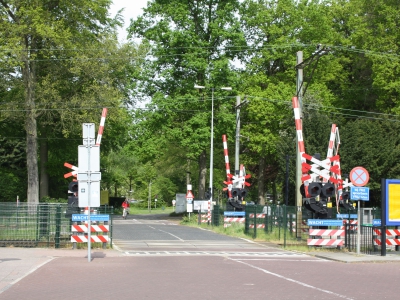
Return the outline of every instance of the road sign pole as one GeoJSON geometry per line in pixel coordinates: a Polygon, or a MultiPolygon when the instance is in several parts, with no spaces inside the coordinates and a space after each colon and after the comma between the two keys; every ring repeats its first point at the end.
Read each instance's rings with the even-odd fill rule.
{"type": "Polygon", "coordinates": [[[358,217],[357,231],[357,255],[361,254],[360,253],[360,241],[361,236],[360,234],[361,224],[360,219],[361,221],[360,208],[360,200],[358,200],[357,203],[357,213],[358,217]]]}
{"type": "Polygon", "coordinates": [[[88,160],[89,164],[88,177],[88,262],[91,262],[91,217],[90,219],[91,211],[91,183],[90,165],[90,145],[88,145],[88,160]]]}

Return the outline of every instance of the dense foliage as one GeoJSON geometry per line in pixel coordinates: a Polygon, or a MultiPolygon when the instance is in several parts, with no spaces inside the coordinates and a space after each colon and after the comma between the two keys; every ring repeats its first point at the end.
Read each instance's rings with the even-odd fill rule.
{"type": "Polygon", "coordinates": [[[208,185],[211,115],[214,111],[214,174],[215,198],[222,200],[222,189],[226,174],[221,135],[227,134],[232,174],[234,167],[237,96],[249,102],[240,106],[240,162],[252,176],[248,200],[263,203],[271,193],[276,201],[283,201],[287,155],[289,159],[289,204],[294,204],[296,139],[291,99],[296,93],[296,53],[301,50],[305,61],[303,91],[303,122],[306,153],[326,156],[331,124],[337,124],[340,131],[340,149],[342,173],[348,174],[354,166],[364,166],[370,173],[371,205],[380,205],[380,178],[400,178],[399,156],[400,72],[400,2],[392,0],[303,0],[299,1],[239,0],[150,0],[143,15],[132,21],[128,30],[130,38],[141,38],[140,46],[130,42],[119,44],[115,34],[120,18],[107,15],[110,1],[53,1],[33,4],[29,1],[0,1],[0,143],[0,186],[9,187],[0,196],[0,201],[12,201],[17,195],[34,203],[40,197],[66,197],[67,181],[61,176],[68,171],[63,166],[64,161],[77,164],[77,145],[81,144],[81,122],[99,123],[102,106],[109,108],[101,149],[102,185],[113,196],[128,196],[139,200],[156,199],[170,204],[176,193],[185,193],[187,184],[192,184],[195,198],[203,198],[208,185]],[[316,55],[317,48],[327,50],[321,55],[316,55]],[[221,87],[231,87],[233,91],[223,91],[221,87]],[[195,89],[196,84],[206,88],[195,89]]]}

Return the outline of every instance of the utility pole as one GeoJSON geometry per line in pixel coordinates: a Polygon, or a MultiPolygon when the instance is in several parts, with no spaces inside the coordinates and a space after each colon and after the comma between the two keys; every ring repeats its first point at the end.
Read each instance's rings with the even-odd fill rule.
{"type": "MultiPolygon", "coordinates": [[[[296,216],[296,238],[301,241],[301,235],[302,213],[302,196],[300,192],[300,188],[302,183],[301,178],[302,174],[301,167],[301,160],[300,153],[298,147],[298,136],[296,136],[296,193],[295,191],[297,211],[296,216]]],[[[302,93],[303,79],[303,65],[302,67],[303,59],[303,52],[298,50],[296,57],[297,66],[299,66],[297,69],[297,73],[296,88],[300,114],[300,118],[302,118],[302,99],[303,91],[302,93]]]]}
{"type": "Polygon", "coordinates": [[[236,99],[236,125],[235,144],[235,175],[238,176],[239,174],[239,159],[240,131],[240,112],[241,100],[240,96],[237,96],[236,99]]]}
{"type": "MultiPolygon", "coordinates": [[[[298,51],[296,55],[296,65],[297,73],[296,88],[299,110],[300,118],[303,119],[302,107],[303,109],[303,97],[307,89],[307,84],[303,92],[303,85],[304,81],[303,76],[303,69],[307,66],[312,66],[311,74],[308,79],[308,83],[309,83],[316,68],[320,57],[329,53],[330,49],[329,47],[325,47],[319,44],[316,49],[309,58],[303,60],[303,51],[298,51]]],[[[302,159],[298,148],[299,142],[299,138],[297,135],[296,152],[296,204],[297,208],[296,221],[296,239],[301,240],[302,207],[302,196],[300,192],[300,188],[302,184],[301,178],[302,176],[302,159]]]]}
{"type": "Polygon", "coordinates": [[[286,166],[285,183],[285,205],[288,206],[288,202],[289,186],[289,162],[290,156],[288,155],[286,155],[286,166]]]}
{"type": "Polygon", "coordinates": [[[151,189],[152,181],[150,180],[149,184],[149,188],[148,203],[148,209],[150,213],[151,211],[151,189]]]}

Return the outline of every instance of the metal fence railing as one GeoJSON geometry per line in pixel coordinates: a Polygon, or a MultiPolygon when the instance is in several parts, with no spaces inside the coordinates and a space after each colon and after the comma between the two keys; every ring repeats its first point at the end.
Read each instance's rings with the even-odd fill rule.
{"type": "Polygon", "coordinates": [[[250,206],[246,206],[246,212],[245,233],[251,234],[253,238],[257,238],[257,232],[262,229],[265,233],[274,236],[277,240],[282,240],[285,247],[287,242],[294,241],[299,242],[299,235],[301,240],[306,240],[308,235],[308,227],[307,225],[308,211],[304,210],[302,213],[302,222],[298,226],[296,223],[296,206],[276,205],[263,206],[257,205],[252,205],[250,206]],[[296,235],[296,230],[300,230],[300,234],[296,235]]]}
{"type": "MultiPolygon", "coordinates": [[[[296,233],[296,207],[292,206],[278,205],[248,205],[243,213],[240,212],[224,211],[222,206],[214,205],[212,220],[212,226],[219,226],[230,227],[234,223],[242,224],[244,227],[244,232],[254,238],[257,238],[257,232],[263,231],[268,234],[273,235],[274,240],[275,239],[283,240],[284,245],[287,240],[298,240],[296,233]]],[[[303,221],[300,225],[301,235],[306,241],[308,233],[307,218],[310,218],[306,209],[303,213],[303,221]]],[[[204,218],[201,217],[205,214],[199,214],[198,220],[198,224],[203,223],[204,218]]]]}
{"type": "MultiPolygon", "coordinates": [[[[71,239],[71,211],[66,204],[53,204],[41,203],[36,205],[32,205],[25,203],[15,204],[17,203],[0,203],[0,246],[33,247],[51,247],[60,248],[72,246],[71,239]]],[[[112,207],[105,206],[98,209],[92,213],[111,214],[114,212],[112,207]]],[[[78,207],[72,213],[82,213],[78,207]]],[[[112,238],[112,221],[110,221],[110,234],[112,238]]]]}
{"type": "MultiPolygon", "coordinates": [[[[271,239],[280,240],[285,247],[287,243],[295,242],[297,244],[307,241],[310,237],[310,228],[307,224],[308,219],[316,219],[317,217],[310,211],[302,207],[300,224],[297,224],[297,207],[293,206],[277,205],[269,205],[265,206],[255,205],[249,205],[245,207],[245,214],[242,219],[238,218],[229,218],[244,224],[244,232],[256,239],[262,229],[271,239]]],[[[345,230],[345,240],[344,247],[351,251],[356,251],[357,238],[356,234],[357,225],[360,224],[361,233],[360,246],[362,252],[369,254],[377,254],[381,252],[381,247],[376,243],[377,236],[375,228],[371,224],[373,219],[379,219],[381,214],[381,210],[375,208],[361,209],[361,218],[358,222],[356,209],[348,210],[342,208],[332,210],[332,219],[343,219],[343,226],[337,227],[329,227],[329,229],[338,229],[345,230]],[[368,211],[368,218],[365,216],[368,211]]],[[[214,226],[221,225],[221,220],[224,213],[222,209],[218,206],[218,210],[214,212],[213,221],[214,226]],[[216,215],[221,217],[219,219],[214,216],[216,215]],[[219,220],[217,224],[216,220],[219,220]]],[[[230,225],[224,223],[224,227],[230,225]]],[[[312,227],[315,229],[320,227],[312,227]]]]}

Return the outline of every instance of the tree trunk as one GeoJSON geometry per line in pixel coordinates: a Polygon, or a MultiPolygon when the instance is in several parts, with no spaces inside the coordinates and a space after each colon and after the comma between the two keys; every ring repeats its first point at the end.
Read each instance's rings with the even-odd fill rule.
{"type": "Polygon", "coordinates": [[[43,138],[40,143],[40,192],[39,190],[40,198],[38,199],[43,199],[44,197],[49,196],[49,177],[47,172],[48,154],[48,145],[47,140],[45,135],[44,134],[43,138]]]}
{"type": "MultiPolygon", "coordinates": [[[[24,64],[22,68],[22,74],[24,82],[25,90],[26,118],[25,125],[27,146],[26,144],[27,162],[27,172],[28,176],[27,193],[27,200],[28,204],[39,204],[39,182],[38,178],[37,143],[37,126],[35,102],[35,79],[36,81],[34,63],[35,62],[29,61],[28,54],[25,54],[24,60],[24,64]]],[[[29,49],[28,44],[28,38],[26,38],[26,49],[29,49]]]]}
{"type": "Polygon", "coordinates": [[[261,205],[265,205],[265,161],[265,157],[261,156],[259,160],[259,169],[257,182],[258,188],[258,204],[261,205]]]}
{"type": "Polygon", "coordinates": [[[203,151],[199,157],[199,178],[198,193],[199,199],[204,199],[205,197],[205,191],[206,175],[207,171],[206,162],[206,153],[204,149],[203,151]]]}

